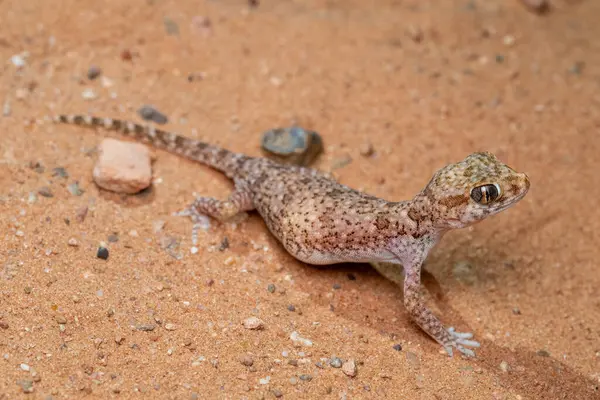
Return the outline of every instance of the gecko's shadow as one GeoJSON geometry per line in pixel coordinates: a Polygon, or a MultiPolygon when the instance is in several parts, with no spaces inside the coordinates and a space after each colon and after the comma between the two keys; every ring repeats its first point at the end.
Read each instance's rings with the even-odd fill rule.
{"type": "MultiPolygon", "coordinates": [[[[442,357],[439,353],[439,346],[411,321],[403,306],[402,289],[383,277],[367,264],[339,264],[326,267],[314,267],[321,276],[318,280],[309,279],[309,292],[314,293],[321,290],[325,293],[331,290],[333,284],[346,281],[340,286],[348,286],[352,290],[338,291],[334,290],[334,298],[320,297],[320,302],[329,302],[333,312],[345,318],[376,329],[383,335],[390,337],[394,340],[409,337],[411,341],[419,343],[424,351],[442,357]],[[398,303],[398,307],[389,307],[389,302],[398,303]]],[[[492,341],[476,337],[481,344],[481,348],[477,350],[478,357],[472,360],[471,364],[486,370],[497,378],[501,386],[510,388],[517,393],[531,394],[540,399],[577,398],[600,398],[600,390],[597,383],[577,372],[567,365],[554,358],[540,355],[528,349],[519,348],[514,351],[497,345],[492,341]],[[508,373],[501,371],[499,366],[505,360],[512,369],[508,373]]],[[[465,331],[466,324],[460,313],[448,305],[444,291],[435,276],[424,268],[422,272],[422,282],[439,310],[446,320],[453,321],[458,331],[465,331]]]]}
{"type": "Polygon", "coordinates": [[[98,193],[99,197],[106,201],[118,204],[123,207],[132,208],[148,205],[154,202],[156,195],[156,190],[152,184],[149,187],[135,194],[125,194],[112,192],[98,187],[98,193]]]}

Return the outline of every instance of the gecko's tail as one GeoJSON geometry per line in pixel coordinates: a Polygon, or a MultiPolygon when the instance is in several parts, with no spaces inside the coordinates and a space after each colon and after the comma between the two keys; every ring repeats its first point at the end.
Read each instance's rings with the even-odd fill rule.
{"type": "Polygon", "coordinates": [[[191,160],[205,164],[223,172],[230,177],[236,176],[241,164],[250,157],[241,154],[232,152],[214,145],[185,137],[178,134],[158,129],[151,125],[145,126],[133,122],[116,119],[79,115],[58,115],[52,118],[55,123],[64,123],[94,128],[99,127],[107,130],[119,132],[125,136],[130,137],[140,142],[149,144],[157,148],[166,150],[191,160]]]}

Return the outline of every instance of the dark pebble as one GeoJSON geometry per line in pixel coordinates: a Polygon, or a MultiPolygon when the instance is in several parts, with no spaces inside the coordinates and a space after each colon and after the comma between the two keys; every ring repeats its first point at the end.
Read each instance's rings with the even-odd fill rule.
{"type": "Polygon", "coordinates": [[[337,283],[336,282],[333,286],[333,290],[334,289],[336,290],[341,289],[341,285],[337,283]]]}
{"type": "Polygon", "coordinates": [[[306,374],[303,374],[299,376],[300,380],[307,381],[307,382],[312,380],[314,378],[310,375],[306,374]]]}
{"type": "Polygon", "coordinates": [[[158,124],[165,124],[168,120],[166,116],[151,106],[145,105],[138,110],[138,114],[140,115],[142,119],[154,122],[158,124]]]}
{"type": "Polygon", "coordinates": [[[544,350],[539,350],[535,353],[539,356],[544,357],[550,357],[550,353],[548,351],[544,350]]]}
{"type": "Polygon", "coordinates": [[[273,284],[269,284],[267,288],[268,292],[273,293],[275,292],[276,288],[277,287],[273,284]]]}
{"type": "Polygon", "coordinates": [[[104,260],[107,260],[109,256],[109,252],[107,248],[101,247],[99,247],[97,253],[97,257],[104,260]]]}
{"type": "Polygon", "coordinates": [[[309,165],[323,150],[323,145],[321,137],[317,132],[309,131],[299,127],[289,127],[285,128],[280,128],[272,129],[264,133],[261,142],[261,147],[266,156],[282,163],[304,166],[309,165]]]}
{"type": "Polygon", "coordinates": [[[317,367],[321,369],[324,369],[325,367],[322,362],[318,361],[320,362],[316,362],[315,365],[317,367]]]}
{"type": "Polygon", "coordinates": [[[495,59],[497,63],[503,63],[505,59],[505,57],[503,55],[499,54],[497,55],[496,55],[495,59]]]}
{"type": "Polygon", "coordinates": [[[9,327],[8,323],[4,321],[0,321],[0,329],[5,329],[5,330],[9,328],[9,327]]]}
{"type": "Polygon", "coordinates": [[[288,364],[294,366],[298,366],[298,361],[294,359],[290,359],[289,361],[288,359],[288,364]]]}
{"type": "Polygon", "coordinates": [[[65,168],[61,167],[56,167],[58,168],[54,168],[53,171],[52,176],[56,176],[64,178],[68,178],[69,177],[69,173],[67,172],[65,168]]]}
{"type": "Polygon", "coordinates": [[[96,66],[91,66],[88,70],[87,75],[88,79],[93,80],[97,78],[101,75],[102,72],[100,68],[96,66]]]}
{"type": "Polygon", "coordinates": [[[401,344],[395,344],[393,347],[393,349],[397,351],[401,351],[402,349],[402,348],[401,344]]]}
{"type": "Polygon", "coordinates": [[[296,309],[294,305],[290,304],[291,305],[288,305],[287,309],[292,312],[294,312],[296,309]]]}
{"type": "Polygon", "coordinates": [[[229,241],[227,237],[224,237],[224,238],[221,243],[219,249],[221,252],[229,248],[229,241]]]}
{"type": "Polygon", "coordinates": [[[38,189],[38,194],[39,194],[44,197],[50,198],[54,196],[50,188],[48,187],[42,187],[38,189]]]}
{"type": "Polygon", "coordinates": [[[354,281],[356,280],[356,276],[354,274],[350,273],[348,273],[347,276],[349,280],[354,281]]]}
{"type": "Polygon", "coordinates": [[[42,174],[45,170],[45,167],[39,162],[35,162],[32,161],[29,163],[29,167],[38,173],[42,174]]]}

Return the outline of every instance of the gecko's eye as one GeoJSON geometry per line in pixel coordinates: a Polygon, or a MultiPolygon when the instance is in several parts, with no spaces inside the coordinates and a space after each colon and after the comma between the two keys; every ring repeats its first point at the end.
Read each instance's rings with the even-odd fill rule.
{"type": "Polygon", "coordinates": [[[487,184],[485,185],[479,186],[472,189],[470,195],[473,200],[478,203],[484,205],[490,204],[500,198],[501,194],[501,190],[498,184],[487,184]]]}

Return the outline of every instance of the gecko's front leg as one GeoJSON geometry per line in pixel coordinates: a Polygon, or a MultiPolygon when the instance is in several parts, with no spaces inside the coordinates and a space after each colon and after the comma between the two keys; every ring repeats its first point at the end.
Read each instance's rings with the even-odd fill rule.
{"type": "Polygon", "coordinates": [[[467,356],[474,357],[476,353],[467,347],[478,347],[481,345],[476,341],[470,339],[474,336],[470,333],[461,333],[457,332],[451,327],[446,329],[441,322],[427,307],[421,292],[421,265],[416,266],[404,266],[405,277],[404,280],[404,303],[407,310],[414,321],[427,333],[440,344],[443,346],[451,357],[453,354],[453,348],[455,348],[467,356]]]}

